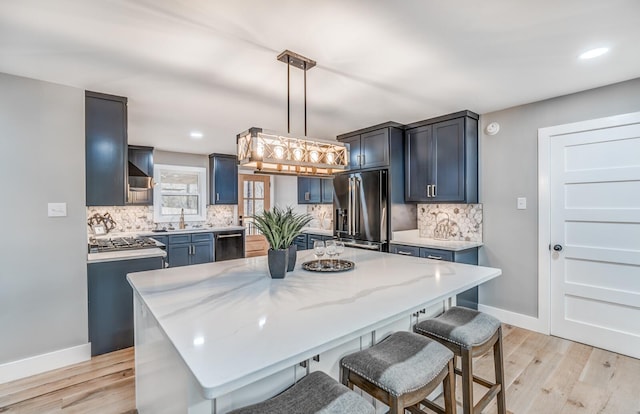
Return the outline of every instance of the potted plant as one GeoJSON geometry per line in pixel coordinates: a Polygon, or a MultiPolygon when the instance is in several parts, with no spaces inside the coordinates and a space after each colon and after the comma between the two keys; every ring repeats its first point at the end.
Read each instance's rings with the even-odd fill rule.
{"type": "Polygon", "coordinates": [[[296,257],[296,249],[293,243],[296,237],[300,234],[303,227],[310,222],[311,217],[306,214],[294,213],[291,207],[281,208],[276,206],[272,210],[268,210],[253,217],[255,226],[265,237],[270,247],[268,251],[268,258],[269,270],[272,278],[284,278],[285,274],[287,270],[292,270],[295,265],[296,257]]]}

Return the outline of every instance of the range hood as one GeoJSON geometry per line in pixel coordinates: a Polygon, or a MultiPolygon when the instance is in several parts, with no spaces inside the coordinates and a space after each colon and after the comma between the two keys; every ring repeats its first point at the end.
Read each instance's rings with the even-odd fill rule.
{"type": "Polygon", "coordinates": [[[139,169],[136,165],[129,161],[128,164],[128,179],[129,191],[146,191],[152,188],[152,178],[139,169]]]}

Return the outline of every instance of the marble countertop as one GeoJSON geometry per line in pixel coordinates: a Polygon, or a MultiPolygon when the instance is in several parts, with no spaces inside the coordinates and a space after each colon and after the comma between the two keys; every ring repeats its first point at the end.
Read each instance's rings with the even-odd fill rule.
{"type": "Polygon", "coordinates": [[[460,241],[454,240],[439,240],[428,238],[419,237],[419,232],[416,228],[415,230],[399,231],[392,233],[392,240],[389,242],[400,244],[422,247],[433,248],[452,251],[460,251],[475,247],[479,247],[484,244],[481,242],[460,241]]]}
{"type": "Polygon", "coordinates": [[[341,258],[355,262],[355,269],[341,273],[317,273],[301,270],[302,263],[313,259],[313,250],[299,251],[295,269],[283,279],[271,279],[268,274],[266,256],[129,274],[128,279],[136,295],[150,311],[202,388],[203,397],[212,399],[273,374],[358,337],[369,333],[375,328],[492,279],[502,274],[500,269],[437,261],[358,249],[346,248],[341,258]]]}
{"type": "Polygon", "coordinates": [[[324,229],[308,227],[306,227],[302,229],[302,233],[307,233],[323,235],[328,236],[333,236],[333,230],[329,229],[324,229]]]}
{"type": "Polygon", "coordinates": [[[87,263],[94,263],[115,261],[136,259],[152,257],[166,257],[166,251],[159,248],[149,248],[145,249],[139,249],[120,251],[93,253],[88,253],[87,258],[87,263]]]}
{"type": "Polygon", "coordinates": [[[224,227],[209,227],[193,228],[170,230],[165,231],[167,232],[162,232],[142,231],[135,233],[141,236],[148,236],[150,237],[155,236],[176,234],[197,233],[217,232],[224,231],[245,230],[244,226],[226,226],[224,227]]]}

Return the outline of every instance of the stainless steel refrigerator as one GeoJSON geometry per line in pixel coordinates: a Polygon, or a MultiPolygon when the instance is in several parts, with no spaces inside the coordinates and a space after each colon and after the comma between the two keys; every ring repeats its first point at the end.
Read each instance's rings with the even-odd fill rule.
{"type": "Polygon", "coordinates": [[[388,236],[388,219],[389,215],[388,198],[388,170],[383,170],[340,174],[334,177],[334,235],[345,242],[345,245],[383,251],[387,250],[388,236]]]}

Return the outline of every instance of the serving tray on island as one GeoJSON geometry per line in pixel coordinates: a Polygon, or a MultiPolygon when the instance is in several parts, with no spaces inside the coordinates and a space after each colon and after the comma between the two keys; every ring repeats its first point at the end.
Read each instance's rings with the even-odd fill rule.
{"type": "Polygon", "coordinates": [[[351,270],[355,267],[355,263],[351,261],[339,259],[322,259],[318,260],[314,260],[302,263],[302,268],[305,270],[315,272],[342,272],[351,270]]]}

